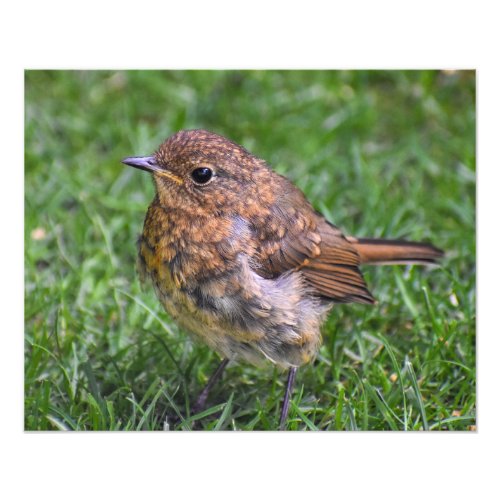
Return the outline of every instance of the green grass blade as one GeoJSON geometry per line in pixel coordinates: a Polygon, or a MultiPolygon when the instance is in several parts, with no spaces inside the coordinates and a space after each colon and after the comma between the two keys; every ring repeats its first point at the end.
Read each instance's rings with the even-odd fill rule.
{"type": "Polygon", "coordinates": [[[422,420],[422,424],[425,430],[429,430],[429,427],[425,407],[423,400],[418,382],[416,378],[412,363],[407,359],[405,361],[405,367],[408,373],[411,385],[413,389],[416,398],[417,406],[421,416],[422,420]]]}

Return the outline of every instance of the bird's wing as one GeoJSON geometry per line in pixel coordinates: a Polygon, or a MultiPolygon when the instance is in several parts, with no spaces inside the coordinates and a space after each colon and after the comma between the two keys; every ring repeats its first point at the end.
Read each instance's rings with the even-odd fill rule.
{"type": "Polygon", "coordinates": [[[265,277],[272,278],[291,270],[296,270],[302,273],[306,281],[319,296],[338,302],[351,302],[372,303],[376,302],[368,289],[359,268],[360,258],[354,246],[347,240],[339,229],[329,223],[313,209],[297,189],[271,207],[270,213],[254,227],[259,243],[256,261],[256,272],[265,277]]]}

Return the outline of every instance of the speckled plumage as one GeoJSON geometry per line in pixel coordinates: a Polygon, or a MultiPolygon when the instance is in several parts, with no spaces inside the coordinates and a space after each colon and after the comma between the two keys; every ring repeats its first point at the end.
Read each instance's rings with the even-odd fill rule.
{"type": "Polygon", "coordinates": [[[254,363],[267,359],[283,367],[299,367],[313,358],[321,342],[320,328],[330,307],[336,302],[374,303],[359,269],[361,262],[395,261],[433,262],[441,253],[429,245],[348,238],[313,209],[302,193],[285,178],[272,171],[265,162],[223,137],[203,130],[180,131],[163,143],[153,157],[129,160],[128,164],[152,171],[157,193],[148,210],[139,242],[139,268],[142,278],[151,280],[159,299],[170,316],[189,332],[228,359],[242,359],[254,363]],[[193,169],[207,167],[214,175],[206,185],[197,185],[192,178],[193,169]]]}

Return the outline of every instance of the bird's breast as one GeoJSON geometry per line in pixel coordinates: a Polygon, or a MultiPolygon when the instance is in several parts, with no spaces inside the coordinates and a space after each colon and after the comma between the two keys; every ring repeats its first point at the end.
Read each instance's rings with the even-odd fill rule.
{"type": "Polygon", "coordinates": [[[231,358],[242,357],[251,362],[265,358],[283,366],[297,366],[310,360],[315,353],[320,340],[320,325],[329,307],[311,293],[300,272],[294,270],[272,278],[260,275],[254,257],[258,256],[259,248],[247,221],[240,217],[227,217],[188,222],[175,213],[167,213],[160,207],[152,205],[148,211],[142,236],[139,241],[139,267],[142,276],[151,279],[158,297],[169,314],[185,328],[223,355],[231,358]]]}

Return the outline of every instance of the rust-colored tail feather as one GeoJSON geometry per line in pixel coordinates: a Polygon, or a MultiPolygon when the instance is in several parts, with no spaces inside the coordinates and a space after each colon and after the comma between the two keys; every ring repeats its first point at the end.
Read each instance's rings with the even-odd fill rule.
{"type": "Polygon", "coordinates": [[[444,252],[430,244],[410,242],[402,240],[392,240],[348,237],[348,240],[353,244],[359,255],[361,260],[361,264],[420,264],[424,265],[437,264],[439,259],[444,256],[444,252]]]}

